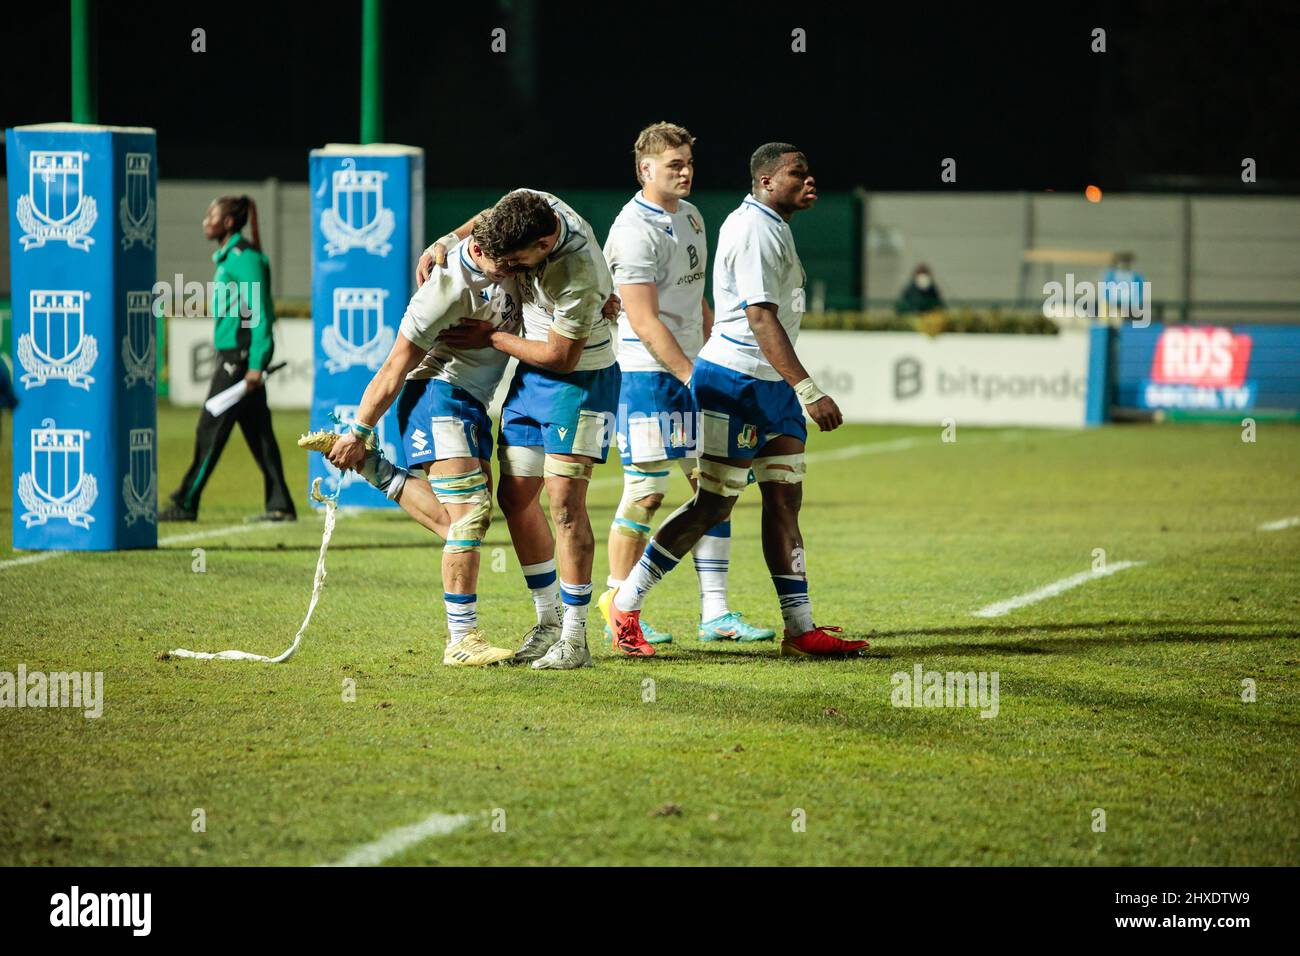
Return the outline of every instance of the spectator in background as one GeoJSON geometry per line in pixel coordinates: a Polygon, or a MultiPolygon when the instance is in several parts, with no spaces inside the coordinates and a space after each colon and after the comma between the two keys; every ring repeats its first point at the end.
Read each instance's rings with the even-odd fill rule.
{"type": "Polygon", "coordinates": [[[1100,317],[1133,318],[1142,307],[1142,294],[1145,277],[1133,269],[1134,255],[1130,252],[1115,254],[1110,268],[1104,271],[1098,305],[1100,317]]]}
{"type": "Polygon", "coordinates": [[[216,267],[211,307],[215,320],[214,343],[218,356],[208,398],[243,380],[249,389],[246,395],[227,411],[215,417],[204,408],[199,417],[193,461],[179,488],[171,496],[172,506],[158,515],[164,521],[196,521],[201,494],[218,461],[233,428],[238,424],[264,477],[265,512],[255,520],[296,521],[296,512],[285,478],[264,387],[274,348],[272,329],[274,321],[269,264],[260,247],[255,203],[247,196],[217,198],[209,207],[203,222],[204,236],[219,246],[213,257],[216,267]]]}
{"type": "Polygon", "coordinates": [[[944,308],[945,304],[928,265],[922,263],[917,265],[908,284],[902,291],[894,306],[898,315],[918,314],[944,308]]]}

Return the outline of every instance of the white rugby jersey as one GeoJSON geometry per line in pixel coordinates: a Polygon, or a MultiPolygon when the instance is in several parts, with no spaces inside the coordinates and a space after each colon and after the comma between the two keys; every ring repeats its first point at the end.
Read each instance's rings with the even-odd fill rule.
{"type": "Polygon", "coordinates": [[[542,264],[518,278],[523,299],[524,338],[535,341],[547,341],[550,328],[566,338],[587,340],[575,371],[597,370],[614,364],[613,325],[602,316],[602,309],[613,290],[613,283],[601,249],[590,225],[567,204],[554,195],[537,190],[528,190],[545,196],[560,220],[560,236],[554,249],[542,264]]]}
{"type": "Polygon", "coordinates": [[[768,302],[777,306],[777,317],[793,345],[797,339],[805,306],[805,276],[788,222],[752,196],[747,196],[739,207],[729,215],[720,230],[713,284],[715,315],[711,336],[699,353],[700,358],[762,380],[777,381],[781,378],[762,354],[745,315],[746,305],[768,302]]]}
{"type": "Polygon", "coordinates": [[[496,284],[474,265],[469,253],[467,238],[448,252],[445,266],[436,267],[411,300],[400,324],[401,335],[429,352],[417,367],[407,376],[407,380],[436,378],[465,389],[487,407],[510,359],[507,354],[491,347],[476,349],[455,349],[437,342],[438,334],[466,318],[489,321],[502,330],[517,334],[521,324],[520,295],[518,285],[512,277],[496,284]]]}
{"type": "MultiPolygon", "coordinates": [[[[695,205],[680,199],[677,212],[671,213],[637,193],[621,210],[609,232],[604,252],[615,285],[651,283],[657,287],[659,317],[692,363],[703,344],[703,313],[702,302],[707,266],[707,246],[702,217],[695,205]]],[[[623,371],[670,371],[656,360],[636,334],[624,309],[618,317],[618,362],[623,371]]]]}

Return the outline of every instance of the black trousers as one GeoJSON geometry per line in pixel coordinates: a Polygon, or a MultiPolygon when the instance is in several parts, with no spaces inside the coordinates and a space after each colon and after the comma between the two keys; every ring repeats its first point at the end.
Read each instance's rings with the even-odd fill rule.
{"type": "MultiPolygon", "coordinates": [[[[265,386],[252,391],[233,407],[218,417],[202,409],[198,423],[193,461],[180,486],[171,496],[174,503],[187,510],[197,512],[202,492],[218,461],[234,427],[238,424],[263,475],[266,510],[296,514],[292,497],[285,480],[280,452],[274,436],[265,386]]],[[[222,350],[217,352],[217,363],[208,394],[209,398],[243,379],[248,369],[246,351],[222,350]]]]}

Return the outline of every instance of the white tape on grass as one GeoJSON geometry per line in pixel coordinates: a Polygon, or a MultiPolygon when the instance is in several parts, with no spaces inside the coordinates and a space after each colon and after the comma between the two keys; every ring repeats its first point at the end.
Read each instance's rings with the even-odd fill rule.
{"type": "Polygon", "coordinates": [[[1300,516],[1294,516],[1266,523],[1259,526],[1258,530],[1268,532],[1284,530],[1294,527],[1300,526],[1300,516]]]}
{"type": "Polygon", "coordinates": [[[304,635],[321,595],[326,577],[325,559],[335,526],[337,514],[336,496],[323,496],[320,491],[322,478],[315,478],[312,485],[311,496],[314,500],[325,503],[325,516],[322,538],[309,606],[304,619],[289,648],[273,658],[239,650],[229,650],[218,652],[199,652],[187,649],[175,649],[169,652],[171,656],[202,660],[239,660],[269,663],[281,663],[292,657],[300,647],[304,635]]]}
{"type": "Polygon", "coordinates": [[[377,866],[406,849],[431,837],[449,834],[462,828],[474,818],[468,815],[435,813],[419,822],[392,830],[373,841],[355,848],[337,862],[322,865],[336,867],[360,867],[377,866]]]}
{"type": "Polygon", "coordinates": [[[1019,595],[1006,600],[989,605],[973,612],[973,616],[984,618],[1003,616],[1016,609],[1033,604],[1052,597],[1091,581],[1106,577],[1126,569],[1141,566],[1146,562],[1121,561],[1110,564],[1101,569],[1084,572],[1056,581],[1034,591],[1019,595]]]}

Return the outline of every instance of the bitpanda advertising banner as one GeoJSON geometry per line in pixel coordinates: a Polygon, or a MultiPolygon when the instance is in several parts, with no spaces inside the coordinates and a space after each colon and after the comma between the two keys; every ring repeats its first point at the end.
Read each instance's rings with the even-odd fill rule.
{"type": "Polygon", "coordinates": [[[910,332],[843,332],[811,330],[801,333],[795,346],[803,364],[822,388],[836,400],[847,422],[939,424],[950,418],[959,425],[1084,427],[1087,417],[1090,343],[1088,333],[1072,331],[1051,335],[946,334],[934,337],[910,332]]]}
{"type": "Polygon", "coordinates": [[[152,129],[49,123],[7,130],[7,157],[15,386],[19,403],[13,415],[13,546],[17,549],[102,550],[157,546],[156,380],[156,327],[151,303],[156,274],[156,143],[152,129]]]}
{"type": "MultiPolygon", "coordinates": [[[[310,178],[312,194],[312,280],[314,367],[311,430],[332,428],[341,432],[356,419],[358,404],[367,385],[388,355],[413,289],[415,265],[423,246],[423,151],[416,148],[390,145],[360,146],[331,145],[310,153],[310,178]]],[[[313,454],[310,461],[310,480],[321,476],[326,493],[338,492],[340,505],[380,507],[394,505],[353,471],[342,474],[321,455],[313,454]]],[[[390,410],[378,424],[378,438],[389,459],[404,465],[395,410],[390,410]]]]}

